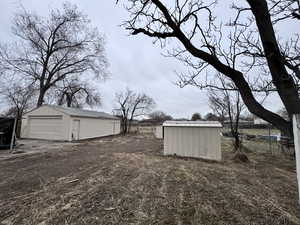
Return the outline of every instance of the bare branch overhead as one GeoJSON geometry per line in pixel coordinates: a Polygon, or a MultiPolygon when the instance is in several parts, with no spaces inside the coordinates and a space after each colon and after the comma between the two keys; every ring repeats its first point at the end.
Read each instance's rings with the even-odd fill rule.
{"type": "Polygon", "coordinates": [[[177,0],[173,1],[153,0],[123,0],[130,17],[123,25],[134,35],[142,34],[160,41],[173,40],[180,45],[177,49],[168,52],[168,56],[176,57],[188,67],[186,75],[180,74],[179,86],[191,85],[201,88],[210,88],[215,87],[221,89],[223,88],[212,83],[215,74],[220,73],[232,81],[235,87],[225,89],[233,91],[238,90],[249,111],[276,126],[286,134],[292,134],[290,123],[279,115],[265,108],[256,98],[258,92],[268,94],[274,91],[278,94],[290,116],[294,113],[300,113],[299,82],[299,67],[297,55],[298,48],[297,36],[285,48],[279,40],[275,27],[280,22],[287,22],[296,18],[299,13],[299,1],[295,0],[275,1],[271,0],[249,0],[239,1],[234,4],[204,0],[177,0]],[[227,10],[236,14],[226,21],[217,9],[222,4],[222,10],[227,10]]]}

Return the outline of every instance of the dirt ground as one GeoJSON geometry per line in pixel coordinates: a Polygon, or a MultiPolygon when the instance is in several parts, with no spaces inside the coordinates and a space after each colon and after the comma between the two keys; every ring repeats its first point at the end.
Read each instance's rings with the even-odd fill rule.
{"type": "Polygon", "coordinates": [[[223,141],[223,162],[215,162],[162,156],[162,141],[151,137],[135,136],[107,138],[74,144],[61,144],[59,148],[46,149],[41,144],[41,151],[9,158],[0,158],[0,224],[36,224],[40,225],[53,224],[104,224],[135,224],[194,225],[198,224],[211,225],[227,225],[300,224],[300,208],[298,204],[295,167],[295,161],[281,156],[259,153],[254,153],[255,149],[248,154],[251,162],[247,164],[241,164],[232,161],[231,147],[228,141],[223,141]]]}

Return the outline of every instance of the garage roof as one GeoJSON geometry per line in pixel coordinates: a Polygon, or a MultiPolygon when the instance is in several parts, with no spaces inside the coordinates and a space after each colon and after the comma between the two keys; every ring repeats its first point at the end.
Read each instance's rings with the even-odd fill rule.
{"type": "Polygon", "coordinates": [[[221,128],[222,126],[222,124],[217,121],[165,121],[163,124],[164,127],[206,127],[217,128],[221,128]]]}
{"type": "Polygon", "coordinates": [[[44,105],[40,107],[46,106],[49,107],[50,107],[56,110],[64,113],[71,116],[84,117],[97,118],[112,119],[119,120],[119,118],[111,115],[107,113],[103,112],[93,111],[89,110],[85,110],[76,108],[72,108],[60,106],[54,105],[44,105]]]}

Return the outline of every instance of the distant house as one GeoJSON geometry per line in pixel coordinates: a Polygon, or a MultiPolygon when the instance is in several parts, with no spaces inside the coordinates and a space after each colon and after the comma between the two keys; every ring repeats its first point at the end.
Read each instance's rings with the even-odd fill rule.
{"type": "Polygon", "coordinates": [[[144,119],[146,120],[142,120],[137,123],[141,126],[151,126],[162,125],[163,122],[162,121],[158,121],[153,119],[144,119]]]}
{"type": "Polygon", "coordinates": [[[255,117],[254,120],[254,124],[257,125],[267,125],[270,124],[266,121],[258,117],[255,117]]]}
{"type": "Polygon", "coordinates": [[[24,138],[39,139],[54,140],[67,141],[87,139],[118,134],[120,133],[120,122],[119,118],[113,116],[103,112],[92,111],[73,108],[68,108],[60,106],[48,105],[44,105],[25,114],[22,119],[21,137],[24,138]]]}
{"type": "Polygon", "coordinates": [[[130,128],[130,132],[134,132],[142,134],[153,134],[158,137],[161,138],[162,134],[162,121],[159,121],[151,119],[144,119],[146,120],[137,121],[133,121],[130,128]]]}

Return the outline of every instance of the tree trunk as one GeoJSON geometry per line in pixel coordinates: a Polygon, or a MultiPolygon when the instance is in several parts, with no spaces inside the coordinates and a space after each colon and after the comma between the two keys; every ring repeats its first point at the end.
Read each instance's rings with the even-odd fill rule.
{"type": "Polygon", "coordinates": [[[125,134],[129,133],[128,132],[128,123],[129,125],[128,120],[126,117],[125,124],[125,134]]]}
{"type": "Polygon", "coordinates": [[[37,103],[37,107],[39,107],[43,105],[44,101],[44,99],[46,91],[45,89],[40,89],[40,91],[37,103]]]}
{"type": "Polygon", "coordinates": [[[239,133],[238,132],[234,132],[234,150],[235,152],[240,151],[241,151],[241,142],[239,137],[239,133]]]}
{"type": "Polygon", "coordinates": [[[126,118],[122,118],[122,133],[125,134],[127,133],[127,128],[128,122],[126,118]]]}
{"type": "Polygon", "coordinates": [[[72,96],[70,94],[66,93],[66,97],[67,107],[71,107],[72,103],[72,96]]]}
{"type": "MultiPolygon", "coordinates": [[[[133,36],[142,33],[151,37],[165,38],[174,37],[178,39],[189,53],[195,57],[205,61],[221,73],[225,75],[234,82],[241,94],[243,100],[250,112],[272,124],[287,136],[292,137],[293,135],[291,123],[280,116],[263,107],[255,98],[251,89],[243,73],[223,63],[219,59],[216,55],[206,52],[196,47],[180,28],[170,13],[167,7],[159,0],[152,0],[151,2],[160,10],[168,27],[174,31],[167,33],[162,33],[156,32],[152,33],[142,29],[134,29],[133,36]]],[[[268,6],[266,0],[247,0],[255,17],[258,30],[264,50],[272,78],[274,84],[278,90],[278,93],[290,116],[294,113],[300,114],[300,99],[294,82],[286,70],[276,38],[269,12],[268,6]]]]}
{"type": "MultiPolygon", "coordinates": [[[[262,43],[265,52],[266,58],[272,77],[273,84],[274,84],[278,91],[278,93],[291,119],[293,114],[300,114],[300,100],[297,87],[293,79],[289,74],[285,67],[283,58],[280,51],[271,19],[268,8],[267,1],[265,0],[247,0],[256,19],[256,22],[262,43]]],[[[285,135],[292,138],[293,134],[292,122],[285,121],[287,122],[283,124],[280,122],[271,123],[277,127],[285,135]]]]}
{"type": "Polygon", "coordinates": [[[216,70],[225,75],[233,81],[235,85],[238,89],[245,104],[250,112],[272,124],[281,131],[291,137],[292,137],[292,129],[289,122],[284,119],[280,116],[270,111],[262,106],[255,98],[251,89],[242,72],[236,70],[224,64],[215,57],[203,51],[198,49],[192,45],[190,41],[184,35],[180,30],[177,30],[178,34],[177,38],[180,40],[185,47],[193,56],[201,59],[213,66],[216,70]]]}
{"type": "Polygon", "coordinates": [[[261,105],[254,97],[250,87],[249,86],[242,73],[236,71],[232,74],[230,74],[230,76],[233,81],[238,88],[242,98],[249,111],[255,115],[263,119],[273,125],[278,129],[284,134],[289,137],[293,137],[292,123],[288,121],[287,121],[280,116],[268,110],[261,105]]]}
{"type": "Polygon", "coordinates": [[[130,133],[131,127],[132,119],[130,119],[128,125],[128,133],[130,133]]]}

